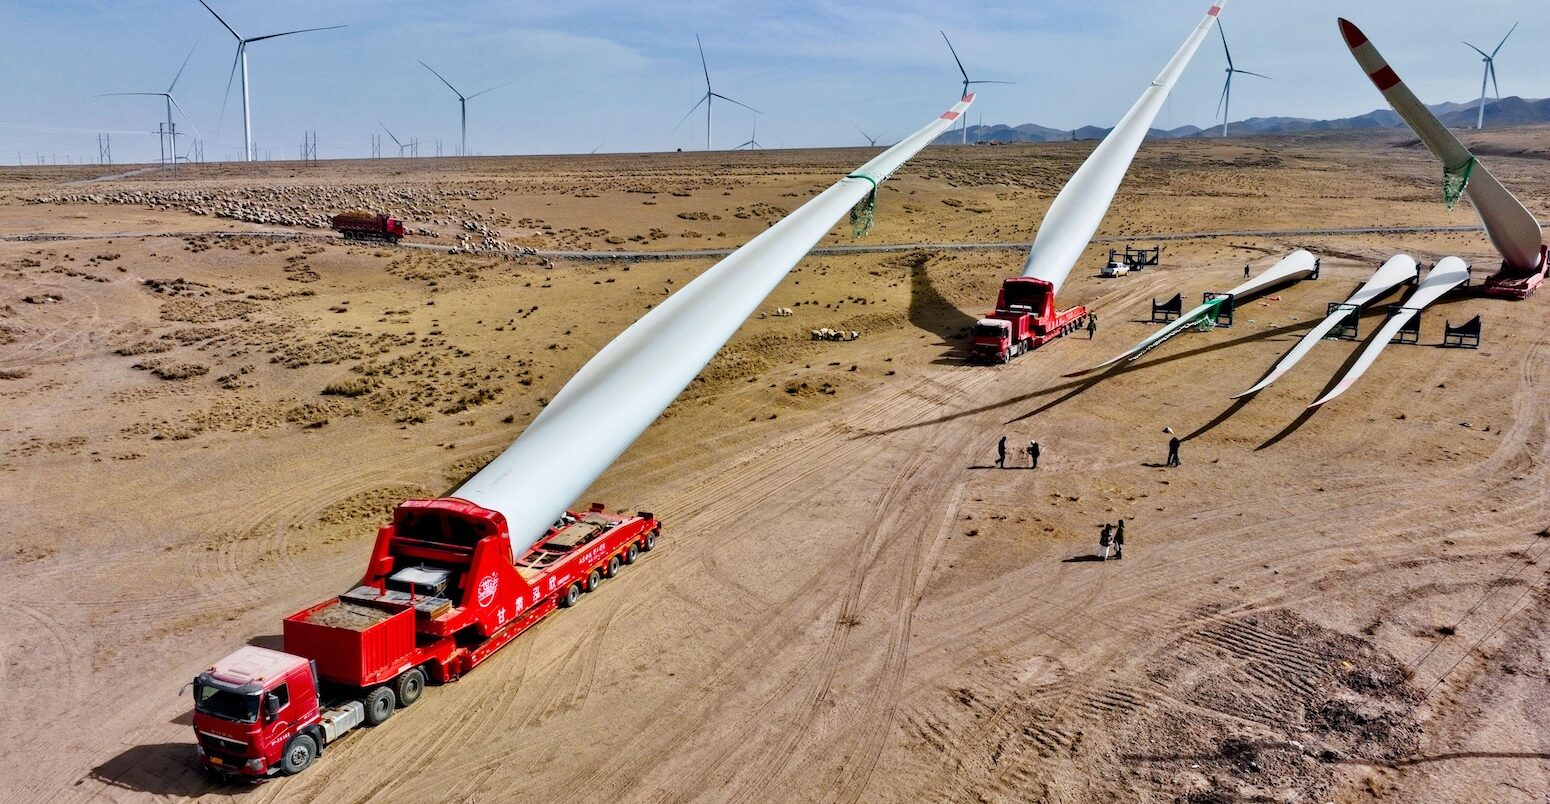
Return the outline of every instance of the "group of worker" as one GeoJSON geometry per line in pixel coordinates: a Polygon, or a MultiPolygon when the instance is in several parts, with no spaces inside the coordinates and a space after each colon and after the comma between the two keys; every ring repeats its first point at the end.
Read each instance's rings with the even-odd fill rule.
{"type": "Polygon", "coordinates": [[[1117,524],[1105,523],[1100,531],[1099,548],[1097,555],[1098,560],[1109,560],[1111,548],[1115,560],[1122,560],[1124,543],[1125,523],[1124,519],[1120,519],[1117,524]]]}
{"type": "MultiPolygon", "coordinates": [[[[1028,469],[1037,469],[1042,449],[1038,441],[1030,441],[1024,451],[1028,459],[1028,469]]],[[[999,440],[997,446],[997,453],[996,466],[1003,469],[1007,468],[1006,464],[1007,454],[1007,436],[1002,436],[999,440]]]]}

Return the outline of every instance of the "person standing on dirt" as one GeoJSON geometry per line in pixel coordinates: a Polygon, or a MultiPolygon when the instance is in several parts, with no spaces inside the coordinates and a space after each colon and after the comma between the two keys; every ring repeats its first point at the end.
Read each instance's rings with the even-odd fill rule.
{"type": "Polygon", "coordinates": [[[1114,535],[1115,556],[1116,560],[1123,560],[1124,535],[1125,525],[1124,519],[1120,519],[1117,524],[1114,535]]]}
{"type": "Polygon", "coordinates": [[[1037,441],[1030,441],[1027,448],[1027,452],[1030,462],[1030,469],[1037,469],[1039,458],[1041,454],[1041,447],[1037,441]]]}
{"type": "Polygon", "coordinates": [[[1166,462],[1167,467],[1180,467],[1179,451],[1181,443],[1180,439],[1176,435],[1170,437],[1168,448],[1168,454],[1166,462]]]}
{"type": "Polygon", "coordinates": [[[1113,526],[1109,523],[1105,523],[1102,528],[1099,541],[1098,560],[1104,561],[1108,560],[1109,555],[1113,538],[1113,526]]]}
{"type": "Polygon", "coordinates": [[[1095,313],[1089,313],[1087,317],[1086,329],[1089,336],[1089,340],[1093,339],[1097,330],[1097,322],[1095,313]]]}
{"type": "Polygon", "coordinates": [[[1003,435],[999,440],[997,449],[998,453],[996,464],[998,468],[1005,468],[1005,462],[1007,450],[1007,437],[1003,435]]]}
{"type": "Polygon", "coordinates": [[[1249,278],[1250,274],[1251,264],[1246,264],[1243,270],[1243,278],[1249,278]]]}

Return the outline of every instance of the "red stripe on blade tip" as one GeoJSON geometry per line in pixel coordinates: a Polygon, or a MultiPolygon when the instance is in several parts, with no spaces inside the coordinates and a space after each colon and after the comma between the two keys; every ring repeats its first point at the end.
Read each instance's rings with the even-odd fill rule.
{"type": "Polygon", "coordinates": [[[1390,66],[1385,65],[1384,67],[1370,74],[1370,77],[1380,91],[1386,91],[1395,86],[1401,83],[1401,80],[1390,66]]]}

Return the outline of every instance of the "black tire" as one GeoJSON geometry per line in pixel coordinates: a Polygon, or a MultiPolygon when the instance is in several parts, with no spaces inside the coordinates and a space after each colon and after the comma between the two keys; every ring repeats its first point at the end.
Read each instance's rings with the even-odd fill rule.
{"type": "Polygon", "coordinates": [[[604,576],[609,579],[616,577],[622,564],[620,557],[617,555],[611,558],[604,571],[604,576]]]}
{"type": "Polygon", "coordinates": [[[372,726],[380,725],[392,716],[397,706],[396,696],[392,688],[385,686],[374,688],[363,700],[365,708],[365,722],[372,726]]]}
{"type": "Polygon", "coordinates": [[[642,552],[648,552],[654,549],[658,531],[652,530],[640,544],[640,548],[642,552]]]}
{"type": "Polygon", "coordinates": [[[589,592],[594,591],[599,585],[602,579],[601,571],[595,568],[589,574],[584,591],[589,592]]]}
{"type": "Polygon", "coordinates": [[[393,688],[399,705],[407,707],[415,703],[422,695],[426,681],[425,673],[419,668],[412,668],[399,676],[394,683],[393,688]]]}
{"type": "Polygon", "coordinates": [[[640,550],[637,544],[632,543],[628,547],[623,557],[623,563],[627,565],[632,564],[637,560],[640,550]]]}
{"type": "Polygon", "coordinates": [[[316,742],[311,736],[304,734],[299,734],[292,738],[285,748],[281,758],[281,768],[288,775],[293,775],[301,773],[311,764],[318,754],[318,747],[316,742]]]}
{"type": "Polygon", "coordinates": [[[579,599],[581,592],[579,584],[573,583],[560,598],[557,605],[562,608],[568,608],[575,605],[579,599]]]}

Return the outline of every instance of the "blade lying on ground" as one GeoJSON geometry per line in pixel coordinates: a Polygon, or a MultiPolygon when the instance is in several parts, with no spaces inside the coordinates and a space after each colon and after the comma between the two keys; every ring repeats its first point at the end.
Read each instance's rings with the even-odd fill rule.
{"type": "Polygon", "coordinates": [[[1470,171],[1465,190],[1482,222],[1492,243],[1510,268],[1521,271],[1532,271],[1538,266],[1543,235],[1539,224],[1531,213],[1473,155],[1408,88],[1361,30],[1345,19],[1339,19],[1341,32],[1355,59],[1394,109],[1451,174],[1470,171]]]}
{"type": "Polygon", "coordinates": [[[1418,275],[1417,263],[1412,256],[1401,254],[1393,257],[1383,265],[1356,291],[1342,304],[1311,330],[1290,350],[1260,382],[1247,390],[1231,397],[1235,399],[1257,393],[1267,387],[1294,366],[1323,338],[1346,319],[1358,313],[1360,309],[1381,297],[1400,284],[1414,279],[1418,275]]]}
{"type": "Polygon", "coordinates": [[[452,493],[505,515],[518,556],[629,447],[684,389],[789,272],[851,208],[958,119],[974,100],[971,93],[928,125],[882,153],[732,253],[635,322],[582,367],[508,449],[452,493]]]}
{"type": "Polygon", "coordinates": [[[1306,250],[1298,250],[1284,258],[1261,275],[1250,279],[1229,291],[1223,296],[1207,301],[1187,312],[1135,346],[1104,362],[1090,368],[1064,375],[1066,377],[1080,377],[1106,368],[1122,361],[1134,359],[1207,317],[1213,317],[1228,295],[1238,300],[1281,284],[1302,279],[1313,272],[1316,266],[1316,257],[1306,250]]]}
{"type": "Polygon", "coordinates": [[[1350,388],[1374,362],[1383,349],[1389,345],[1393,337],[1409,320],[1444,294],[1469,279],[1469,267],[1458,257],[1448,257],[1440,261],[1426,276],[1412,295],[1405,300],[1402,308],[1390,316],[1367,344],[1356,361],[1344,374],[1334,388],[1308,407],[1316,407],[1336,398],[1350,388]]]}
{"type": "Polygon", "coordinates": [[[1040,226],[1021,275],[1049,281],[1057,292],[1099,227],[1138,149],[1175,83],[1207,35],[1225,3],[1219,0],[1125,116],[1094,150],[1057,196],[1040,226]]]}

